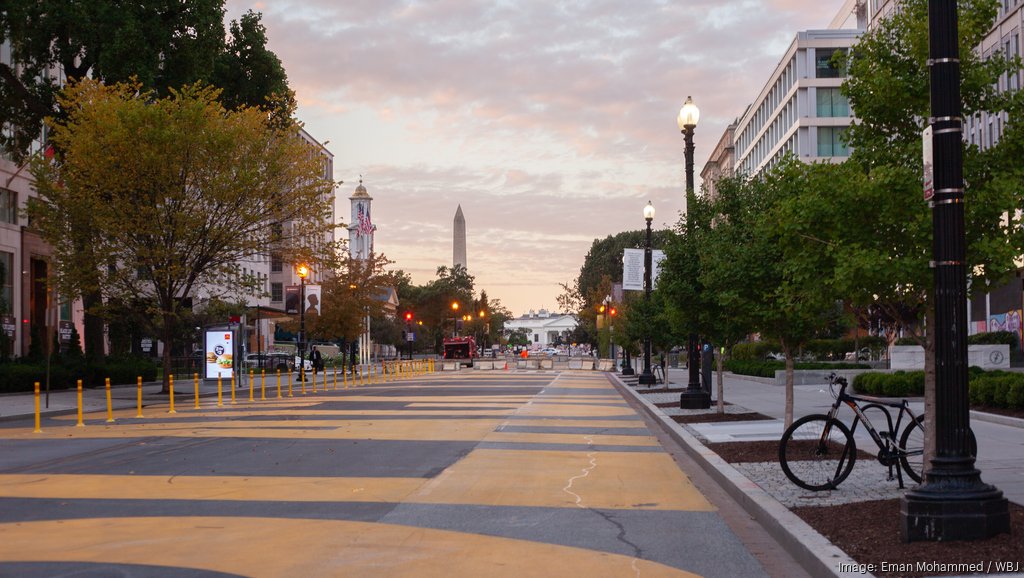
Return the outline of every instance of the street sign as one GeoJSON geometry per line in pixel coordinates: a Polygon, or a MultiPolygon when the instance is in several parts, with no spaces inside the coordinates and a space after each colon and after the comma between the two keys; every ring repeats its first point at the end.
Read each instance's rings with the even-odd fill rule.
{"type": "Polygon", "coordinates": [[[924,129],[922,136],[922,149],[923,171],[923,200],[930,201],[934,195],[933,147],[933,135],[932,128],[930,125],[924,129]]]}
{"type": "Polygon", "coordinates": [[[412,332],[407,332],[406,335],[406,341],[410,342],[414,342],[415,340],[415,334],[412,332]]]}

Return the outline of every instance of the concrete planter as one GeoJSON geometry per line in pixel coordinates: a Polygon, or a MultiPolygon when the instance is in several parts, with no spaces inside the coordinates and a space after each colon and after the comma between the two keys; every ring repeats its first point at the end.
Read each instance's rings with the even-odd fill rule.
{"type": "MultiPolygon", "coordinates": [[[[980,367],[987,370],[992,369],[1010,369],[1010,363],[1009,346],[1005,344],[997,344],[989,345],[968,345],[968,365],[980,367]]],[[[892,346],[889,351],[891,369],[918,370],[924,369],[925,359],[924,349],[920,346],[913,345],[911,346],[892,346]]]]}
{"type": "Polygon", "coordinates": [[[452,361],[446,360],[441,363],[441,371],[459,371],[462,367],[461,363],[457,361],[452,361]]]}
{"type": "Polygon", "coordinates": [[[552,359],[539,359],[539,369],[553,369],[554,363],[552,359]]]}
{"type": "Polygon", "coordinates": [[[493,360],[479,360],[479,359],[474,362],[474,368],[478,370],[493,370],[495,363],[493,360]]]}

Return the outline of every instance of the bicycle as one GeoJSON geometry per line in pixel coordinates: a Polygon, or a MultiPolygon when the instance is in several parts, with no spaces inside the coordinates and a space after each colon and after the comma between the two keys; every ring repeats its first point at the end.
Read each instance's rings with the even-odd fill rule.
{"type": "MultiPolygon", "coordinates": [[[[857,458],[857,448],[853,435],[861,421],[878,448],[877,460],[889,469],[888,480],[898,479],[900,489],[904,488],[903,471],[918,484],[922,481],[924,441],[923,414],[917,415],[910,408],[907,399],[892,400],[847,393],[848,380],[833,373],[829,377],[829,388],[835,400],[828,414],[812,414],[799,419],[786,429],[780,441],[779,452],[780,463],[785,474],[796,485],[812,491],[833,490],[848,477],[857,458]],[[879,410],[886,418],[886,429],[879,431],[866,415],[866,410],[879,410]],[[848,427],[836,417],[842,404],[849,406],[855,414],[852,426],[848,427]],[[896,442],[905,417],[909,419],[896,442]],[[890,410],[898,410],[895,424],[890,410]]],[[[969,432],[969,443],[972,455],[976,455],[976,442],[973,432],[969,432]]]]}

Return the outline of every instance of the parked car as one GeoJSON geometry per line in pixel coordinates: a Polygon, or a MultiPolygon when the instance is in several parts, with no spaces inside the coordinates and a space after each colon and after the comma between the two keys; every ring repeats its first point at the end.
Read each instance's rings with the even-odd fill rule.
{"type": "Polygon", "coordinates": [[[556,355],[560,352],[555,348],[549,347],[541,349],[539,353],[550,357],[556,355]]]}
{"type": "MultiPolygon", "coordinates": [[[[298,361],[298,357],[286,352],[266,352],[262,353],[251,353],[246,355],[244,362],[244,369],[260,369],[288,371],[292,370],[296,365],[298,361]]],[[[307,365],[310,362],[306,360],[307,365]]]]}

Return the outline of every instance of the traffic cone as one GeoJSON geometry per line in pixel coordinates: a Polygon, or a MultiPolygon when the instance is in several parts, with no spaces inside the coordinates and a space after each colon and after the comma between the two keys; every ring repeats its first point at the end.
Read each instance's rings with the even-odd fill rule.
{"type": "Polygon", "coordinates": [[[504,370],[508,371],[508,367],[507,360],[504,365],[504,370]]]}

